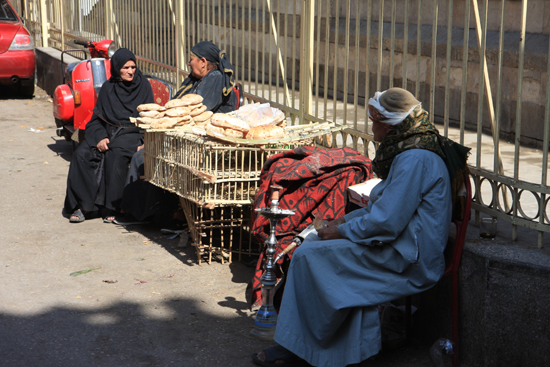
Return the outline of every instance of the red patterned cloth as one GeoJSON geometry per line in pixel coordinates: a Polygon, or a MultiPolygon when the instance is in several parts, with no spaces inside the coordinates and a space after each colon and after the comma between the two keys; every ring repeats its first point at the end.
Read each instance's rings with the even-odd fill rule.
{"type": "MultiPolygon", "coordinates": [[[[260,176],[260,185],[254,201],[254,208],[269,207],[271,196],[270,185],[279,185],[283,187],[280,193],[279,207],[283,209],[295,209],[295,215],[280,220],[276,229],[276,234],[278,242],[276,255],[282,251],[292,242],[293,238],[308,226],[318,214],[321,219],[331,220],[344,215],[347,202],[347,187],[369,180],[373,176],[371,160],[358,152],[349,148],[327,149],[321,149],[313,147],[299,147],[299,148],[274,155],[265,163],[260,176]]],[[[253,281],[252,298],[252,308],[259,307],[261,303],[261,284],[260,280],[267,257],[264,249],[258,260],[253,281]]],[[[256,239],[262,244],[267,240],[270,229],[269,220],[253,210],[252,219],[252,232],[256,239]]],[[[288,255],[289,260],[292,256],[293,249],[288,255]]],[[[282,272],[276,275],[281,276],[282,272]]]]}

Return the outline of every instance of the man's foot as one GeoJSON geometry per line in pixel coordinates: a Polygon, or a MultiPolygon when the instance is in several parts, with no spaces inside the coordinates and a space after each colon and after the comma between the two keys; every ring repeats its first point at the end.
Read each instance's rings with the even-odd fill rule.
{"type": "Polygon", "coordinates": [[[275,345],[258,353],[253,354],[252,358],[255,363],[261,366],[268,367],[302,366],[309,366],[309,364],[299,357],[285,348],[279,345],[275,345]]]}
{"type": "Polygon", "coordinates": [[[140,220],[136,219],[133,215],[128,213],[123,216],[115,216],[113,222],[116,224],[124,226],[133,225],[144,224],[148,224],[152,222],[148,220],[140,220]]]}

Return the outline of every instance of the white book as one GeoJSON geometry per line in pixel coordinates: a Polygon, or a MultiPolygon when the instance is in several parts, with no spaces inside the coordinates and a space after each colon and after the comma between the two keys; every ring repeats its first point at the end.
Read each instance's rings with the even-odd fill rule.
{"type": "Polygon", "coordinates": [[[348,187],[348,197],[350,201],[360,206],[365,207],[368,205],[370,197],[371,190],[382,180],[380,179],[370,179],[368,181],[348,187]]]}

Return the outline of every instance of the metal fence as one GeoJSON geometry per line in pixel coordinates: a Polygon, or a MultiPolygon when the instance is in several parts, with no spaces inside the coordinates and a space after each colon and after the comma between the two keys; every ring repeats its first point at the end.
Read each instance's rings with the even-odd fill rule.
{"type": "Polygon", "coordinates": [[[475,191],[473,209],[513,224],[513,240],[520,225],[538,231],[538,245],[542,248],[544,232],[550,232],[548,209],[547,163],[550,127],[550,59],[549,55],[550,7],[540,1],[472,0],[196,0],[17,0],[14,4],[35,38],[36,44],[61,49],[74,48],[73,39],[111,39],[135,52],[141,69],[177,85],[188,72],[186,63],[190,47],[201,40],[211,40],[226,51],[235,68],[236,79],[243,84],[248,101],[268,101],[285,111],[293,124],[326,121],[347,125],[346,129],[334,134],[331,145],[350,146],[372,157],[375,150],[366,109],[368,98],[376,91],[398,86],[408,89],[421,100],[442,133],[472,148],[470,164],[475,191]]]}

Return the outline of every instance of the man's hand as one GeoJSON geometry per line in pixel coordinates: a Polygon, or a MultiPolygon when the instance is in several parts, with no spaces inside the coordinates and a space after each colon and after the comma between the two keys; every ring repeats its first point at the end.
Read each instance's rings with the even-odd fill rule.
{"type": "Polygon", "coordinates": [[[341,224],[345,223],[345,221],[344,217],[340,217],[328,222],[327,227],[335,227],[341,224]]]}
{"type": "Polygon", "coordinates": [[[110,141],[108,138],[105,138],[100,141],[99,141],[97,145],[97,149],[101,152],[105,152],[105,151],[109,150],[108,143],[109,145],[110,141]]]}
{"type": "Polygon", "coordinates": [[[321,240],[326,240],[339,239],[343,238],[340,234],[337,228],[337,225],[332,225],[334,226],[329,226],[325,228],[318,231],[318,235],[321,240]]]}

